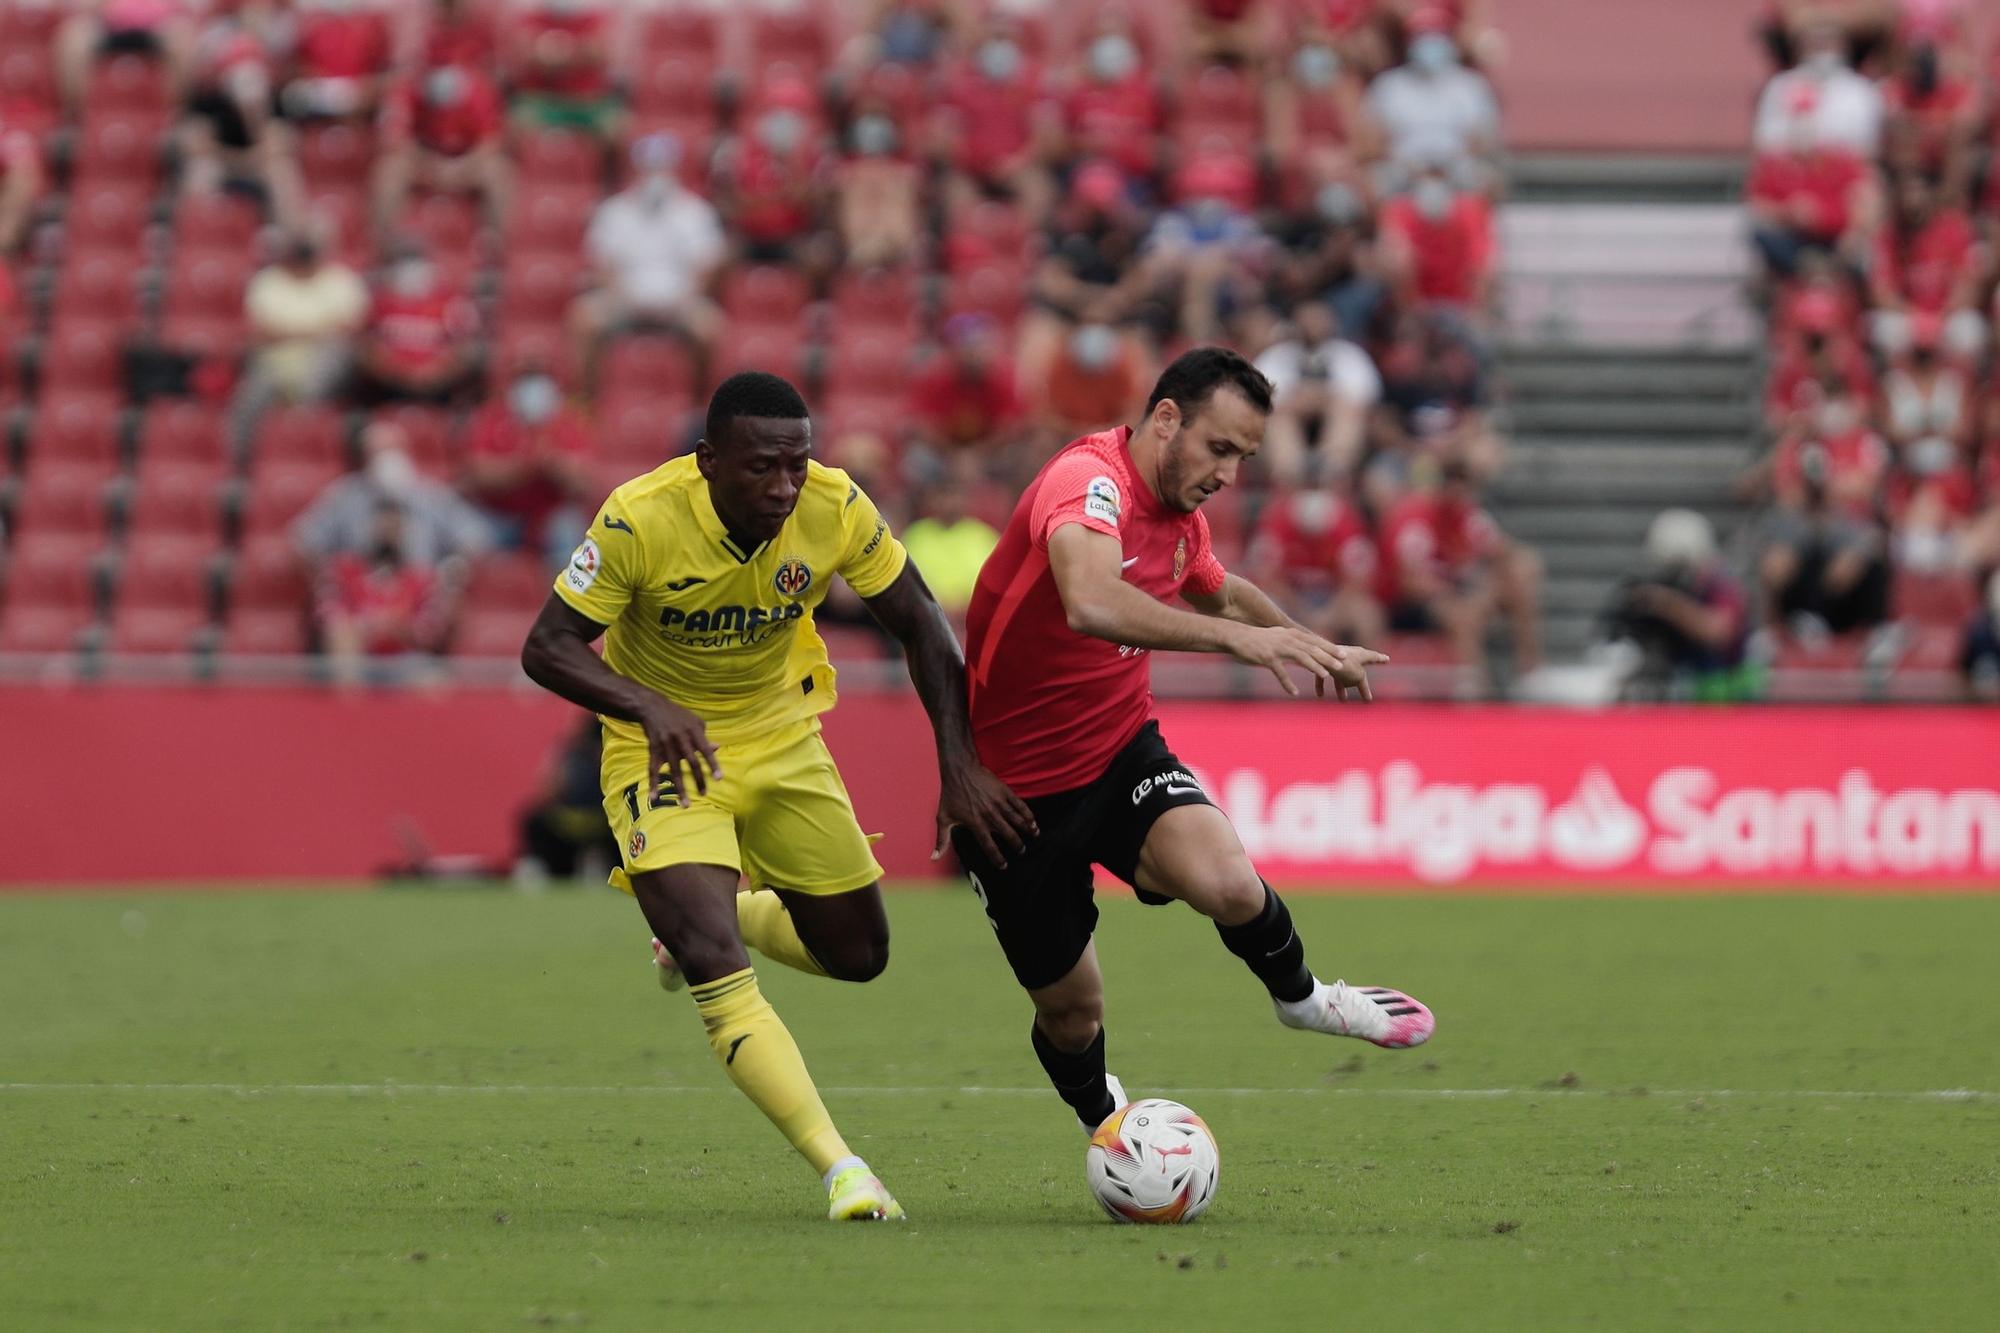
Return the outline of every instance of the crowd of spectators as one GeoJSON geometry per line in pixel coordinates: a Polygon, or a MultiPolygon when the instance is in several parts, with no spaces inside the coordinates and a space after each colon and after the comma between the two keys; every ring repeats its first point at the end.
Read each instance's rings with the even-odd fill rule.
{"type": "Polygon", "coordinates": [[[24,440],[0,470],[13,546],[52,552],[49,516],[79,517],[101,553],[82,606],[45,605],[0,619],[0,648],[289,651],[308,645],[284,612],[316,607],[310,643],[339,651],[344,676],[403,653],[500,653],[602,492],[687,445],[705,386],[749,364],[794,376],[809,390],[821,457],[863,477],[956,602],[1013,493],[1067,439],[1133,418],[1159,366],[1187,344],[1220,340],[1255,356],[1279,389],[1265,464],[1249,486],[1208,506],[1224,558],[1247,560],[1296,613],[1347,637],[1430,636],[1475,689],[1498,619],[1520,669],[1538,660],[1537,559],[1499,531],[1477,498],[1505,454],[1488,418],[1499,108],[1486,72],[1501,50],[1480,0],[1191,0],[1051,4],[928,0],[624,7],[601,0],[94,0],[65,13],[0,3],[0,245],[8,259],[0,317],[37,350],[3,376],[24,440]],[[127,616],[136,548],[167,551],[200,572],[178,615],[127,616]],[[146,498],[169,460],[215,497],[160,518],[146,498]],[[103,439],[89,480],[62,451],[79,434],[103,439]],[[279,570],[278,537],[304,566],[302,582],[279,570]]]}
{"type": "MultiPolygon", "coordinates": [[[[2000,49],[1980,50],[1972,40],[1970,6],[1949,0],[1889,0],[1842,7],[1789,2],[1772,6],[1763,32],[1777,69],[1760,96],[1753,129],[1756,160],[1747,191],[1769,313],[1772,364],[1763,411],[1771,447],[1746,484],[1768,508],[1758,534],[1748,631],[1759,628],[1777,657],[1912,657],[1961,670],[1971,687],[2000,673],[1993,628],[2000,611],[2000,381],[1995,375],[1996,253],[2000,253],[2000,49]]],[[[1724,656],[1742,660],[1746,633],[1724,656]]]]}

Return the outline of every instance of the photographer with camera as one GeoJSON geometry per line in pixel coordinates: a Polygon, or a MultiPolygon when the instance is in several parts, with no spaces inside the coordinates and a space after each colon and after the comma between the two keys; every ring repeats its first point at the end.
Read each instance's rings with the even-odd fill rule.
{"type": "Polygon", "coordinates": [[[1637,668],[1625,685],[1627,699],[1690,698],[1707,702],[1737,701],[1758,696],[1762,683],[1744,661],[1748,627],[1743,589],[1720,561],[1713,527],[1701,513],[1675,508],[1656,515],[1647,532],[1644,571],[1623,581],[1605,615],[1610,639],[1631,644],[1640,654],[1637,668]]]}

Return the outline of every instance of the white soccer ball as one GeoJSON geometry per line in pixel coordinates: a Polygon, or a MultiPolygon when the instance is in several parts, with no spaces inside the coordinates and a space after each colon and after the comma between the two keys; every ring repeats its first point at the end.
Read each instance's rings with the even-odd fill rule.
{"type": "Polygon", "coordinates": [[[1202,1213],[1212,1200],[1219,1176],[1219,1149],[1203,1120],[1186,1106],[1166,1099],[1145,1099],[1118,1108],[1092,1135],[1086,1158],[1086,1181],[1093,1195],[1112,1217],[1120,1222],[1158,1224],[1188,1222],[1202,1213]]]}

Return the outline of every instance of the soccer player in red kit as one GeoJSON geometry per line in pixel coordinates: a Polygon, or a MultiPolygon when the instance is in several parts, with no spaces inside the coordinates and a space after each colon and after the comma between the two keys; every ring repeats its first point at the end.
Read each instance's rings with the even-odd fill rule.
{"type": "Polygon", "coordinates": [[[1423,1043],[1435,1027],[1429,1009],[1397,990],[1323,983],[1310,972],[1286,906],[1256,872],[1231,825],[1168,747],[1153,716],[1146,652],[1156,649],[1217,652],[1272,671],[1293,695],[1292,668],[1311,673],[1319,691],[1370,699],[1366,667],[1388,660],[1377,652],[1329,643],[1292,622],[1263,592],[1222,568],[1212,551],[1201,503],[1230,483],[1260,443],[1272,405],[1269,381],[1236,353],[1208,346],[1185,353],[1162,373],[1139,424],[1085,436],[1056,455],[1027,488],[977,582],[968,622],[969,710],[979,759],[1031,807],[1038,831],[1002,863],[958,833],[953,840],[1016,976],[1036,1006],[1032,1044],[1053,1084],[1089,1132],[1127,1100],[1105,1063],[1101,977],[1094,949],[1093,863],[1104,866],[1155,906],[1177,898],[1214,921],[1224,944],[1266,985],[1282,1024],[1402,1048],[1423,1043]]]}

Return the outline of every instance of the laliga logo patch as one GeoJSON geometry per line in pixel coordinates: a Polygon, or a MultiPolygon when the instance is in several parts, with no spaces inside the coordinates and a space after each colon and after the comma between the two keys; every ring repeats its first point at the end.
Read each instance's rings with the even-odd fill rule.
{"type": "Polygon", "coordinates": [[[1173,564],[1173,579],[1178,582],[1182,577],[1185,569],[1187,557],[1187,540],[1184,535],[1179,541],[1175,550],[1173,564]]]}
{"type": "Polygon", "coordinates": [[[642,830],[634,829],[628,841],[628,860],[635,860],[641,856],[645,850],[647,843],[646,835],[642,830]]]}
{"type": "Polygon", "coordinates": [[[599,572],[601,561],[599,548],[593,539],[586,539],[575,551],[565,573],[565,581],[577,593],[586,592],[593,584],[599,572]]]}
{"type": "Polygon", "coordinates": [[[811,587],[813,575],[809,566],[797,558],[786,558],[779,566],[774,575],[773,582],[776,591],[782,595],[795,598],[803,595],[811,587]]]}
{"type": "Polygon", "coordinates": [[[1087,487],[1084,508],[1085,515],[1116,526],[1121,515],[1121,497],[1117,483],[1107,475],[1091,479],[1087,487]]]}

